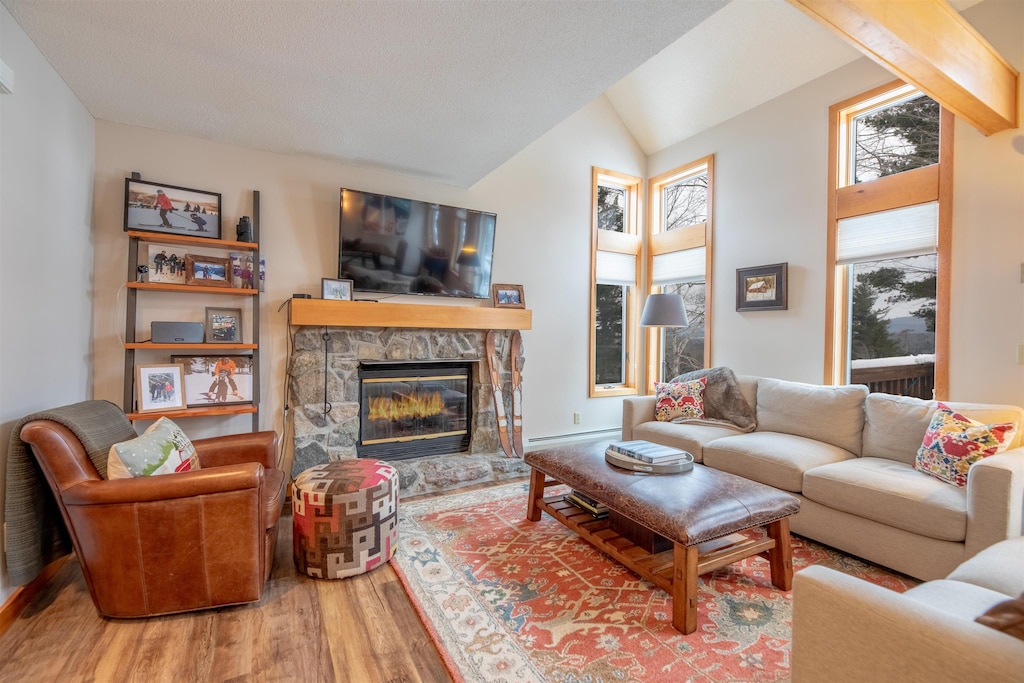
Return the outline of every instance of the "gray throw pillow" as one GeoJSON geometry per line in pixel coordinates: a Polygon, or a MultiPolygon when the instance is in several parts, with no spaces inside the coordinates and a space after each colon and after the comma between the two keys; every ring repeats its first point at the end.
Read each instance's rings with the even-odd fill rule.
{"type": "Polygon", "coordinates": [[[726,367],[715,367],[686,373],[673,378],[670,382],[687,382],[706,377],[707,381],[704,396],[704,412],[706,418],[726,421],[735,425],[745,431],[752,431],[756,426],[756,417],[754,409],[745,398],[740,389],[738,381],[733,371],[726,367]]]}

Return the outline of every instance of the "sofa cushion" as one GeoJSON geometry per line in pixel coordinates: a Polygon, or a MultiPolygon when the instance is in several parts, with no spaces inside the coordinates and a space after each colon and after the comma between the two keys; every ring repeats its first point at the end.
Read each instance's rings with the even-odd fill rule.
{"type": "Polygon", "coordinates": [[[1008,598],[999,592],[971,584],[948,580],[933,580],[921,584],[904,592],[905,598],[929,605],[946,613],[966,620],[973,621],[997,604],[1004,601],[1008,598]]]}
{"type": "Polygon", "coordinates": [[[756,415],[758,431],[786,433],[828,443],[857,455],[861,454],[861,439],[864,422],[864,402],[869,392],[864,385],[834,386],[824,386],[767,378],[763,378],[758,382],[756,415]]]}
{"type": "Polygon", "coordinates": [[[668,422],[681,419],[700,419],[704,417],[704,394],[706,383],[706,378],[701,378],[691,381],[679,382],[655,383],[656,396],[655,411],[655,420],[663,422],[668,422]]]}
{"type": "MultiPolygon", "coordinates": [[[[861,455],[894,459],[912,465],[933,415],[939,402],[872,392],[865,401],[865,422],[861,455]]],[[[974,420],[985,423],[1015,422],[1019,425],[1024,424],[1024,410],[1016,406],[959,402],[946,402],[950,408],[974,420]]],[[[1023,429],[1019,429],[1010,447],[1021,445],[1023,429]]]]}
{"type": "Polygon", "coordinates": [[[110,450],[107,463],[107,479],[129,478],[198,470],[200,465],[195,448],[183,431],[172,420],[162,416],[146,430],[144,434],[133,439],[113,445],[110,450]]]}
{"type": "Polygon", "coordinates": [[[728,427],[718,426],[713,424],[687,423],[680,424],[651,421],[636,426],[633,430],[633,438],[673,447],[687,451],[693,455],[696,462],[703,462],[703,448],[706,443],[724,437],[737,435],[736,430],[728,427]]]}
{"type": "Polygon", "coordinates": [[[788,491],[800,492],[805,472],[810,469],[827,464],[855,458],[853,453],[829,444],[803,437],[784,433],[756,431],[749,433],[734,435],[706,443],[703,450],[703,461],[705,465],[788,491]]]}
{"type": "Polygon", "coordinates": [[[966,488],[969,469],[973,464],[984,458],[1007,449],[1017,428],[1016,423],[983,424],[966,417],[940,402],[932,418],[916,457],[914,468],[960,488],[966,488]]]}
{"type": "Polygon", "coordinates": [[[967,520],[967,501],[965,491],[916,471],[910,465],[883,458],[866,458],[862,457],[815,468],[805,473],[802,493],[808,499],[834,509],[934,539],[961,542],[965,539],[967,520]]]}
{"type": "Polygon", "coordinates": [[[1012,597],[1024,593],[1024,537],[1017,537],[994,544],[986,548],[959,565],[947,578],[953,580],[969,583],[984,587],[1012,597]]]}

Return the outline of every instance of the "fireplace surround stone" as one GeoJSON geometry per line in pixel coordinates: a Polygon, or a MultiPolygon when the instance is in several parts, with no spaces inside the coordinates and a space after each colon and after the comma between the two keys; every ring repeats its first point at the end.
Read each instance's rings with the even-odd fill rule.
{"type": "MultiPolygon", "coordinates": [[[[530,470],[520,459],[507,458],[500,450],[491,384],[486,367],[484,343],[486,332],[481,330],[332,327],[301,326],[295,334],[288,369],[289,415],[293,431],[294,454],[292,476],[316,464],[356,457],[360,415],[358,370],[361,361],[423,361],[450,360],[471,362],[473,387],[472,436],[468,452],[447,454],[391,461],[399,472],[401,491],[407,495],[449,490],[474,484],[526,476],[530,470]]],[[[503,396],[510,397],[509,333],[499,334],[503,396]]],[[[506,414],[511,414],[510,406],[506,405],[506,414]]]]}

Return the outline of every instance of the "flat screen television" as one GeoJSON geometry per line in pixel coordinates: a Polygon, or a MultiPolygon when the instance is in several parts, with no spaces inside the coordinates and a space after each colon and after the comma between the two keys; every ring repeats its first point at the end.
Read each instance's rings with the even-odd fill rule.
{"type": "Polygon", "coordinates": [[[339,278],[352,280],[355,291],[397,294],[416,294],[458,297],[489,298],[496,222],[496,214],[463,208],[342,188],[340,207],[339,278]]]}

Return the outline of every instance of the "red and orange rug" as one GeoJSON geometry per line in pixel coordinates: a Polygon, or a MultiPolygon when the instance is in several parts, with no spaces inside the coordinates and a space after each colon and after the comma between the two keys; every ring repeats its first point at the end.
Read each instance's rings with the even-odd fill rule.
{"type": "MultiPolygon", "coordinates": [[[[791,593],[772,587],[767,561],[753,557],[699,578],[698,631],[686,637],[672,627],[670,596],[609,559],[545,514],[537,524],[525,520],[527,484],[516,483],[400,504],[399,547],[393,564],[456,681],[500,682],[548,681],[561,683],[644,682],[788,681],[790,672],[791,593]]],[[[793,538],[795,570],[820,563],[900,592],[917,582],[798,537],[793,538]]]]}

